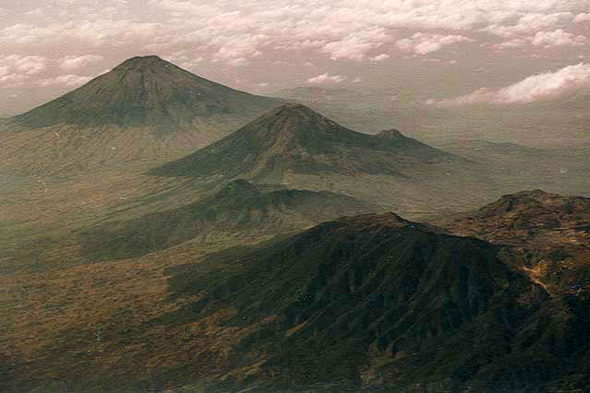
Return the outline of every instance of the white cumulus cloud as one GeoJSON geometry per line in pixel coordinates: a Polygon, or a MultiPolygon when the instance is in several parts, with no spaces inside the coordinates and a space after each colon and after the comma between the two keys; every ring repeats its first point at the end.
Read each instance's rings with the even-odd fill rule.
{"type": "Polygon", "coordinates": [[[98,55],[85,55],[79,56],[73,55],[71,56],[67,56],[62,59],[60,66],[63,70],[68,71],[73,71],[84,67],[88,65],[93,63],[102,61],[105,57],[98,55]]]}
{"type": "Polygon", "coordinates": [[[574,18],[574,22],[578,23],[590,21],[590,13],[581,13],[575,16],[577,17],[574,18]]]}
{"type": "Polygon", "coordinates": [[[474,41],[471,39],[461,35],[448,35],[425,33],[419,32],[414,34],[411,38],[399,39],[396,44],[399,49],[406,52],[413,52],[417,54],[425,54],[438,51],[444,47],[462,42],[474,41]]]}
{"type": "Polygon", "coordinates": [[[309,83],[314,84],[338,83],[342,82],[347,79],[346,78],[345,76],[337,75],[330,75],[329,73],[325,73],[314,77],[310,78],[306,81],[309,83]]]}
{"type": "MultiPolygon", "coordinates": [[[[186,48],[199,48],[195,56],[232,65],[243,65],[272,51],[319,51],[334,60],[364,61],[379,56],[377,49],[396,41],[403,50],[428,53],[440,50],[449,45],[469,39],[481,39],[486,34],[510,39],[534,36],[538,31],[553,31],[566,28],[574,22],[588,19],[588,0],[387,0],[383,1],[363,0],[327,0],[319,2],[304,0],[242,0],[238,2],[223,0],[144,0],[140,8],[134,7],[133,2],[121,0],[55,0],[48,2],[29,0],[34,11],[27,17],[0,23],[0,44],[6,51],[37,50],[58,44],[72,48],[93,48],[89,52],[107,57],[113,49],[129,48],[129,55],[138,50],[153,49],[164,55],[186,48]],[[399,32],[407,30],[425,35],[399,40],[399,32]]],[[[18,6],[2,5],[7,9],[18,6]]]]}
{"type": "Polygon", "coordinates": [[[528,103],[536,101],[552,99],[572,93],[581,89],[590,89],[590,64],[580,63],[580,64],[568,66],[554,72],[550,72],[534,75],[512,85],[499,89],[494,89],[482,88],[471,93],[454,99],[437,101],[431,100],[427,103],[450,104],[463,104],[486,103],[499,104],[522,103],[528,103]]]}
{"type": "Polygon", "coordinates": [[[34,76],[46,70],[48,59],[42,56],[23,56],[14,54],[0,58],[0,86],[5,87],[12,87],[19,86],[20,84],[29,80],[34,76]]]}
{"type": "Polygon", "coordinates": [[[537,32],[533,38],[532,36],[532,44],[538,46],[552,47],[557,46],[582,46],[586,44],[587,40],[586,36],[579,35],[577,36],[571,33],[568,33],[561,29],[547,32],[537,32]]]}
{"type": "Polygon", "coordinates": [[[390,55],[384,53],[370,58],[370,60],[376,62],[380,62],[385,60],[391,57],[390,56],[390,55]]]}

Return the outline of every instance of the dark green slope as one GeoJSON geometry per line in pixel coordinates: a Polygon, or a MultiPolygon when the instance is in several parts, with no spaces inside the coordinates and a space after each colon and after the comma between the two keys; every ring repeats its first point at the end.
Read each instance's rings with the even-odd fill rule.
{"type": "Polygon", "coordinates": [[[362,216],[325,223],[291,238],[251,251],[229,251],[211,256],[208,261],[180,269],[170,282],[172,295],[178,297],[199,294],[204,297],[196,303],[168,316],[166,320],[183,323],[204,318],[228,307],[237,309],[236,317],[225,326],[248,330],[250,334],[238,342],[230,356],[232,369],[240,369],[257,363],[257,372],[240,380],[212,381],[212,392],[233,392],[250,387],[252,392],[295,391],[294,386],[313,386],[309,391],[462,392],[545,392],[551,387],[581,388],[588,380],[586,360],[590,339],[588,301],[573,297],[558,303],[525,275],[513,270],[505,263],[511,253],[480,240],[447,235],[427,226],[410,222],[392,214],[362,216]]]}
{"type": "Polygon", "coordinates": [[[395,130],[384,132],[375,136],[356,132],[345,128],[304,106],[297,104],[287,104],[273,110],[250,123],[229,136],[186,157],[150,171],[152,175],[167,176],[190,176],[199,177],[218,176],[224,178],[232,178],[238,176],[254,179],[280,180],[286,172],[310,174],[326,173],[359,174],[385,174],[404,177],[404,169],[438,163],[445,160],[456,160],[457,157],[433,148],[415,140],[404,136],[395,130]]]}
{"type": "Polygon", "coordinates": [[[14,118],[16,122],[27,128],[35,128],[51,126],[59,124],[72,124],[89,127],[112,125],[123,127],[153,126],[165,131],[176,131],[180,127],[193,127],[195,119],[228,115],[253,117],[275,106],[280,101],[276,99],[258,96],[233,89],[197,76],[155,56],[132,57],[109,72],[98,77],[81,87],[57,99],[14,118]]]}
{"type": "Polygon", "coordinates": [[[108,223],[81,234],[85,254],[94,259],[117,259],[134,257],[164,249],[191,239],[210,240],[215,239],[255,237],[274,235],[299,230],[320,222],[342,216],[378,211],[379,207],[361,202],[351,197],[328,192],[315,192],[303,190],[283,190],[264,192],[245,180],[237,180],[230,183],[213,196],[180,208],[149,215],[133,220],[108,223]]]}

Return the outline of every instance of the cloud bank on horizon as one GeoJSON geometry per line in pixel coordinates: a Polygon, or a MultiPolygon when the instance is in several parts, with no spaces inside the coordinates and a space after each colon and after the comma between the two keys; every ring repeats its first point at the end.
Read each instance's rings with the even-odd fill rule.
{"type": "Polygon", "coordinates": [[[569,66],[556,71],[534,75],[504,88],[497,89],[481,88],[469,94],[452,99],[442,100],[430,100],[426,102],[429,104],[455,105],[466,104],[475,104],[479,103],[496,104],[529,103],[536,101],[553,99],[571,94],[582,89],[590,89],[590,64],[580,63],[580,64],[569,66]]]}
{"type": "MultiPolygon", "coordinates": [[[[545,58],[548,63],[566,52],[572,56],[588,56],[590,25],[590,0],[411,0],[342,0],[281,0],[228,2],[223,0],[104,0],[99,3],[94,0],[31,0],[0,6],[0,46],[4,49],[0,61],[0,89],[28,87],[74,86],[132,56],[146,54],[157,54],[190,70],[209,70],[214,78],[222,73],[236,75],[231,69],[248,69],[251,80],[240,79],[245,87],[273,85],[271,80],[264,80],[269,68],[287,74],[287,64],[299,69],[287,78],[293,83],[317,83],[351,82],[366,75],[363,67],[378,63],[393,68],[402,61],[430,63],[433,68],[442,57],[446,66],[468,64],[478,54],[496,53],[500,57],[545,58]],[[263,64],[267,69],[257,73],[263,64]],[[303,65],[311,60],[314,66],[303,65]],[[337,69],[347,67],[347,72],[337,69]]],[[[387,68],[383,68],[382,78],[386,77],[387,68]]]]}

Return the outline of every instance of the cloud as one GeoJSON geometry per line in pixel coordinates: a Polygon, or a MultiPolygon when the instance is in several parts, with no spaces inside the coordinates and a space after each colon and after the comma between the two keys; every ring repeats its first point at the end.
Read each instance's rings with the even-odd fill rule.
{"type": "MultiPolygon", "coordinates": [[[[84,67],[97,66],[101,60],[106,68],[128,57],[150,52],[168,58],[184,68],[201,69],[213,78],[229,81],[237,71],[226,66],[248,66],[249,80],[265,80],[264,72],[281,71],[289,81],[296,81],[295,66],[284,67],[273,61],[280,59],[294,65],[311,61],[321,70],[334,70],[330,62],[377,62],[397,57],[410,58],[417,54],[437,53],[439,59],[458,58],[466,67],[473,63],[465,57],[476,58],[490,46],[478,47],[505,40],[496,49],[531,46],[534,50],[520,51],[519,55],[535,58],[543,47],[568,47],[577,49],[572,58],[583,52],[581,33],[573,29],[574,23],[588,21],[588,0],[325,0],[321,1],[295,0],[243,0],[239,1],[215,0],[147,0],[141,1],[97,0],[28,0],[26,6],[17,1],[3,1],[0,11],[0,59],[9,54],[18,53],[20,57],[37,56],[48,58],[47,62],[24,71],[3,64],[0,86],[26,86],[38,88],[40,79],[54,83],[75,83],[73,78],[56,80],[64,75],[84,75],[84,67]],[[182,50],[188,51],[182,60],[172,58],[182,50]],[[445,56],[446,50],[465,52],[445,56]],[[471,41],[478,43],[463,46],[471,41]]],[[[316,75],[325,71],[315,71],[308,75],[316,75]]],[[[547,60],[556,53],[546,55],[547,60]]]]}
{"type": "Polygon", "coordinates": [[[45,87],[55,85],[61,85],[69,87],[76,87],[82,85],[86,83],[92,79],[92,77],[75,75],[71,74],[62,75],[54,78],[43,79],[38,82],[39,85],[45,87]]]}
{"type": "Polygon", "coordinates": [[[103,61],[104,57],[99,55],[89,55],[77,56],[73,56],[66,56],[61,62],[60,66],[63,70],[68,71],[73,71],[84,67],[92,63],[103,61]]]}
{"type": "Polygon", "coordinates": [[[191,51],[185,49],[173,53],[165,57],[165,59],[173,63],[178,64],[182,68],[190,70],[192,69],[196,69],[205,59],[201,56],[196,55],[191,51]]]}
{"type": "Polygon", "coordinates": [[[396,41],[401,48],[418,53],[429,53],[443,49],[453,43],[481,39],[482,33],[511,39],[534,35],[540,31],[553,31],[564,28],[574,21],[586,20],[589,0],[412,0],[360,1],[354,0],[328,0],[318,3],[305,0],[269,0],[263,3],[257,0],[244,0],[237,2],[222,0],[144,0],[140,11],[130,2],[122,0],[56,0],[37,8],[26,18],[0,25],[0,44],[7,50],[36,50],[58,44],[70,48],[92,47],[92,52],[106,57],[112,48],[156,49],[163,55],[188,47],[199,49],[198,57],[231,65],[246,65],[270,51],[316,51],[334,60],[368,61],[379,56],[378,48],[396,41]],[[426,35],[399,40],[399,31],[406,29],[426,35]]]}
{"type": "Polygon", "coordinates": [[[494,47],[498,49],[513,48],[520,48],[528,45],[541,46],[548,48],[565,46],[569,46],[573,47],[578,46],[584,46],[588,41],[587,37],[566,32],[562,29],[558,29],[554,31],[538,31],[535,35],[521,38],[516,38],[499,44],[495,44],[494,47]]]}
{"type": "Polygon", "coordinates": [[[507,41],[497,44],[493,46],[498,49],[513,48],[520,48],[530,44],[530,40],[528,40],[520,38],[516,38],[509,41],[507,41]]]}
{"type": "Polygon", "coordinates": [[[28,79],[25,75],[18,74],[14,73],[1,73],[2,69],[0,67],[0,87],[15,87],[19,86],[28,79]]]}
{"type": "Polygon", "coordinates": [[[565,27],[572,22],[576,15],[587,10],[587,0],[541,0],[533,2],[529,0],[446,0],[414,1],[392,0],[384,2],[346,0],[342,1],[328,0],[319,4],[302,0],[269,0],[263,4],[253,0],[244,0],[237,3],[218,0],[201,1],[187,0],[152,0],[150,4],[161,10],[162,15],[171,17],[170,34],[171,38],[165,45],[180,43],[197,45],[205,48],[201,56],[212,57],[218,61],[227,63],[248,61],[261,57],[267,50],[297,51],[306,50],[316,50],[334,60],[366,61],[378,56],[375,50],[392,42],[397,42],[404,50],[417,53],[428,53],[440,50],[455,43],[470,40],[481,39],[483,33],[509,38],[534,35],[537,31],[550,31],[565,27]],[[414,37],[398,40],[399,29],[420,30],[425,37],[414,37]]]}
{"type": "Polygon", "coordinates": [[[373,57],[370,58],[371,61],[376,62],[380,62],[385,60],[391,57],[390,56],[390,55],[384,53],[377,56],[373,57]]]}
{"type": "Polygon", "coordinates": [[[440,100],[442,101],[429,100],[428,104],[441,104],[446,105],[484,103],[497,104],[526,103],[557,98],[585,88],[590,88],[590,64],[580,63],[580,64],[568,66],[555,72],[550,72],[534,75],[512,85],[499,89],[494,89],[482,88],[471,93],[451,100],[440,100]]]}
{"type": "Polygon", "coordinates": [[[10,67],[17,72],[23,73],[26,75],[34,75],[38,74],[46,69],[47,58],[40,56],[26,56],[12,55],[4,58],[1,62],[5,64],[10,67]]]}
{"type": "Polygon", "coordinates": [[[115,20],[106,18],[97,20],[77,19],[73,17],[68,17],[66,22],[47,22],[35,24],[31,23],[18,23],[0,30],[0,43],[7,45],[14,45],[22,47],[24,45],[43,45],[77,41],[96,47],[106,46],[113,47],[130,45],[142,39],[153,37],[160,25],[156,23],[146,22],[136,22],[125,19],[115,20]]]}
{"type": "Polygon", "coordinates": [[[408,52],[413,52],[417,54],[425,54],[438,51],[445,46],[447,46],[462,42],[470,42],[474,40],[461,35],[448,35],[434,34],[418,32],[414,34],[411,38],[401,39],[397,41],[396,46],[403,51],[408,52]]]}
{"type": "Polygon", "coordinates": [[[0,58],[0,86],[5,87],[15,87],[29,80],[34,76],[37,75],[46,70],[48,59],[42,56],[23,56],[14,54],[0,58]]]}
{"type": "Polygon", "coordinates": [[[44,11],[40,8],[36,8],[36,9],[26,12],[26,16],[38,18],[42,18],[46,16],[44,11]]]}
{"type": "Polygon", "coordinates": [[[532,36],[532,44],[536,46],[554,47],[557,46],[582,46],[586,44],[587,40],[585,36],[580,35],[576,36],[572,33],[568,33],[561,29],[556,30],[548,32],[537,32],[533,38],[532,36]]]}
{"type": "Polygon", "coordinates": [[[590,13],[581,13],[575,16],[574,21],[576,23],[578,23],[590,21],[590,13]]]}
{"type": "Polygon", "coordinates": [[[530,34],[541,30],[545,30],[552,27],[563,25],[567,25],[574,17],[572,13],[568,11],[566,12],[550,12],[546,13],[538,12],[529,12],[521,15],[515,24],[492,24],[481,30],[499,36],[508,38],[524,34],[530,34]]]}
{"type": "Polygon", "coordinates": [[[209,44],[220,48],[212,55],[213,59],[223,61],[231,65],[238,66],[244,65],[249,63],[249,59],[255,58],[261,55],[262,53],[259,49],[259,45],[267,40],[265,35],[246,35],[242,36],[229,37],[215,37],[209,44]]]}
{"type": "Polygon", "coordinates": [[[391,37],[381,28],[374,28],[369,30],[354,33],[350,34],[338,41],[333,41],[326,44],[322,47],[321,51],[325,53],[329,53],[332,60],[342,59],[363,60],[368,52],[375,48],[376,48],[391,40],[391,37]]]}
{"type": "Polygon", "coordinates": [[[338,83],[342,82],[347,79],[346,78],[345,76],[337,75],[330,75],[329,73],[326,73],[310,78],[306,82],[313,84],[317,84],[338,83]]]}

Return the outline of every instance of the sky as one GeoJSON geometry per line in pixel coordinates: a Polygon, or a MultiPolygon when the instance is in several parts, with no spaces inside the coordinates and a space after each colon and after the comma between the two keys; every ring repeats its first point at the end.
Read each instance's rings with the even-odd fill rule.
{"type": "Polygon", "coordinates": [[[73,89],[131,57],[155,54],[201,76],[239,89],[262,94],[296,86],[324,86],[390,93],[407,101],[434,105],[509,104],[516,105],[554,98],[590,89],[590,0],[266,0],[1,0],[0,5],[0,116],[8,116],[25,111],[73,89]]]}

